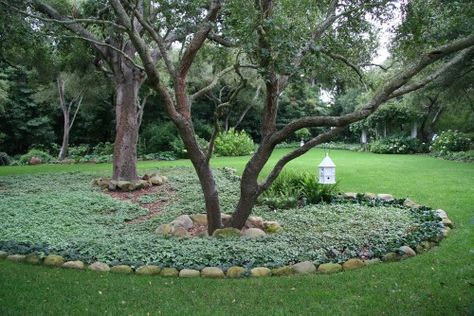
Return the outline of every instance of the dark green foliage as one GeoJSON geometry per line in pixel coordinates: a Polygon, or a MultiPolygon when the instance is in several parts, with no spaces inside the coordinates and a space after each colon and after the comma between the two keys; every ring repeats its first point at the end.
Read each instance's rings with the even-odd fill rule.
{"type": "Polygon", "coordinates": [[[23,165],[28,164],[31,158],[36,157],[41,159],[42,163],[46,163],[50,162],[54,159],[49,153],[36,149],[30,149],[27,154],[22,155],[19,159],[19,164],[23,165]]]}
{"type": "Polygon", "coordinates": [[[12,160],[10,156],[6,153],[4,152],[0,152],[0,166],[5,166],[10,165],[10,164],[12,160]]]}
{"type": "Polygon", "coordinates": [[[219,134],[215,141],[215,153],[220,156],[243,156],[251,154],[255,149],[255,145],[251,137],[244,131],[238,131],[231,129],[226,132],[223,132],[219,134]]]}
{"type": "Polygon", "coordinates": [[[469,149],[472,141],[463,134],[452,130],[448,130],[441,133],[433,142],[431,148],[432,152],[439,152],[440,154],[444,154],[448,152],[457,152],[470,150],[469,149]]]}
{"type": "Polygon", "coordinates": [[[448,152],[450,151],[436,152],[432,152],[431,155],[435,157],[441,158],[447,160],[459,161],[464,162],[474,162],[474,150],[468,150],[470,151],[448,152]]]}
{"type": "Polygon", "coordinates": [[[371,152],[375,153],[384,154],[404,154],[426,152],[426,145],[417,139],[405,136],[389,136],[391,137],[384,138],[380,140],[375,141],[369,144],[369,148],[371,152]]]}
{"type": "Polygon", "coordinates": [[[333,185],[322,184],[318,183],[318,179],[315,174],[308,172],[300,173],[287,171],[283,171],[277,178],[268,190],[264,193],[260,199],[260,203],[267,205],[271,208],[276,209],[285,209],[295,207],[298,205],[303,206],[309,204],[326,203],[330,203],[334,197],[338,192],[337,184],[333,185]]]}

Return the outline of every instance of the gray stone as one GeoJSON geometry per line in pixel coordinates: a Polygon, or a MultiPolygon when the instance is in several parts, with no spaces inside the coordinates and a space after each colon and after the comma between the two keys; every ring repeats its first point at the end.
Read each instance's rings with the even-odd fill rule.
{"type": "Polygon", "coordinates": [[[199,277],[200,275],[200,271],[192,269],[184,269],[179,272],[179,277],[186,278],[199,277]]]}
{"type": "Polygon", "coordinates": [[[441,219],[448,218],[447,214],[444,210],[440,209],[437,209],[435,212],[437,216],[441,218],[441,219]]]}
{"type": "Polygon", "coordinates": [[[356,258],[352,258],[343,263],[342,266],[344,270],[350,270],[360,268],[364,266],[365,265],[363,261],[360,259],[356,258]]]}
{"type": "Polygon", "coordinates": [[[34,254],[30,254],[26,256],[25,261],[26,263],[36,265],[41,263],[41,259],[38,255],[34,254]]]}
{"type": "Polygon", "coordinates": [[[142,266],[137,269],[136,270],[136,274],[141,275],[156,275],[160,273],[161,269],[159,266],[153,265],[144,265],[146,266],[142,266]]]}
{"type": "Polygon", "coordinates": [[[32,165],[37,165],[42,163],[42,159],[39,157],[31,157],[29,161],[29,164],[32,165]]]}
{"type": "Polygon", "coordinates": [[[99,262],[94,262],[93,264],[89,265],[88,269],[91,270],[101,272],[106,272],[110,271],[110,267],[105,263],[99,262]]]}
{"type": "Polygon", "coordinates": [[[250,275],[253,277],[266,277],[271,275],[272,274],[270,269],[265,267],[257,267],[250,270],[250,275]]]}
{"type": "Polygon", "coordinates": [[[397,261],[401,258],[395,253],[391,252],[382,256],[381,260],[386,262],[390,262],[397,261]]]}
{"type": "Polygon", "coordinates": [[[170,224],[161,224],[155,231],[156,234],[160,235],[164,235],[166,236],[171,234],[172,230],[172,228],[170,224]]]}
{"type": "Polygon", "coordinates": [[[265,232],[269,234],[278,233],[282,231],[283,229],[280,224],[276,221],[266,221],[265,223],[264,221],[264,226],[265,232]]]}
{"type": "Polygon", "coordinates": [[[264,231],[258,228],[249,228],[243,231],[242,231],[241,235],[245,237],[253,238],[257,238],[265,236],[266,234],[264,231]]]}
{"type": "Polygon", "coordinates": [[[370,200],[374,200],[378,197],[377,196],[375,193],[367,192],[365,193],[364,194],[364,198],[370,200]]]}
{"type": "Polygon", "coordinates": [[[243,277],[246,271],[245,268],[238,266],[231,266],[226,272],[226,276],[229,278],[238,278],[243,277]]]}
{"type": "Polygon", "coordinates": [[[452,228],[446,227],[445,228],[441,230],[442,237],[444,237],[444,238],[448,236],[451,229],[452,228]]]}
{"type": "Polygon", "coordinates": [[[190,216],[186,215],[180,215],[182,216],[178,216],[175,220],[173,220],[170,224],[173,228],[182,227],[187,230],[193,227],[193,222],[190,216]]]}
{"type": "Polygon", "coordinates": [[[263,219],[262,217],[254,216],[249,216],[247,220],[245,225],[250,228],[259,228],[263,227],[264,223],[263,219]]]}
{"type": "Polygon", "coordinates": [[[415,202],[408,198],[406,199],[405,200],[403,204],[405,207],[414,208],[419,208],[421,205],[415,202]]]}
{"type": "Polygon", "coordinates": [[[222,278],[224,277],[224,273],[220,268],[214,267],[207,267],[203,269],[202,268],[201,275],[202,277],[211,278],[222,278]]]}
{"type": "Polygon", "coordinates": [[[49,255],[45,257],[44,260],[43,264],[47,266],[62,266],[62,265],[65,261],[63,257],[58,255],[49,255]]]}
{"type": "Polygon", "coordinates": [[[389,202],[394,200],[393,196],[389,194],[385,194],[382,193],[378,194],[377,195],[377,199],[378,199],[385,202],[389,202]]]}
{"type": "Polygon", "coordinates": [[[14,262],[24,262],[26,258],[26,255],[12,254],[14,255],[9,255],[5,258],[8,260],[14,262]]]}
{"type": "Polygon", "coordinates": [[[443,217],[442,222],[444,225],[445,226],[451,228],[451,229],[454,228],[454,225],[452,221],[448,218],[444,218],[443,217]]]}
{"type": "Polygon", "coordinates": [[[353,200],[357,199],[357,193],[355,192],[345,192],[344,194],[343,192],[343,196],[345,199],[349,199],[353,200]]]}
{"type": "Polygon", "coordinates": [[[176,237],[184,237],[188,235],[188,231],[183,227],[180,226],[176,227],[172,230],[171,235],[172,235],[176,237]]]}
{"type": "Polygon", "coordinates": [[[64,268],[72,269],[76,269],[80,270],[84,269],[85,266],[83,262],[78,260],[76,261],[69,261],[65,262],[62,266],[64,268]]]}
{"type": "Polygon", "coordinates": [[[377,264],[383,262],[378,258],[372,258],[374,259],[365,260],[364,263],[366,265],[370,265],[377,264]]]}
{"type": "Polygon", "coordinates": [[[343,269],[341,265],[336,263],[325,263],[318,266],[318,272],[323,273],[333,273],[341,271],[343,269]]]}
{"type": "Polygon", "coordinates": [[[128,274],[133,273],[133,269],[130,266],[126,265],[116,265],[118,266],[113,266],[110,270],[111,272],[118,273],[128,274]]]}
{"type": "Polygon", "coordinates": [[[293,265],[292,268],[296,274],[303,274],[312,273],[316,271],[316,266],[310,261],[305,261],[293,265]]]}
{"type": "Polygon", "coordinates": [[[221,213],[221,218],[223,225],[226,225],[231,221],[232,217],[230,214],[227,214],[223,213],[222,215],[221,213]]]}
{"type": "Polygon", "coordinates": [[[162,268],[160,272],[160,275],[164,277],[177,277],[179,275],[179,271],[175,268],[171,268],[167,267],[169,268],[162,268]]]}
{"type": "Polygon", "coordinates": [[[416,256],[416,253],[411,247],[407,246],[403,246],[399,248],[399,250],[402,254],[402,258],[406,258],[416,256]]]}
{"type": "Polygon", "coordinates": [[[207,219],[207,215],[205,214],[194,214],[189,216],[193,222],[194,224],[202,226],[206,226],[208,223],[207,219]]]}
{"type": "Polygon", "coordinates": [[[215,230],[212,235],[213,237],[222,238],[227,238],[240,237],[240,232],[238,229],[230,227],[225,227],[227,228],[217,229],[215,230]]]}
{"type": "Polygon", "coordinates": [[[4,251],[0,251],[0,260],[7,258],[8,254],[8,253],[4,251]]]}
{"type": "Polygon", "coordinates": [[[163,178],[161,176],[155,175],[151,177],[148,181],[153,185],[157,185],[159,186],[163,184],[164,182],[163,178]]]}
{"type": "Polygon", "coordinates": [[[270,271],[272,271],[272,275],[277,276],[283,276],[290,275],[294,274],[294,270],[293,269],[291,266],[282,266],[284,267],[275,268],[270,271]]]}

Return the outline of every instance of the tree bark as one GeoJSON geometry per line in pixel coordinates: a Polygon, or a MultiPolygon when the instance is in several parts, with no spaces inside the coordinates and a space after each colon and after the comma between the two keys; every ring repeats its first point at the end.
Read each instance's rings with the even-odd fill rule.
{"type": "Polygon", "coordinates": [[[62,142],[61,148],[59,153],[58,160],[60,161],[64,160],[67,156],[68,155],[69,141],[70,128],[69,117],[69,112],[64,109],[63,110],[64,126],[62,142]]]}
{"type": "Polygon", "coordinates": [[[141,80],[129,79],[123,82],[117,83],[115,87],[116,99],[116,132],[114,148],[113,175],[113,180],[122,181],[133,181],[138,179],[136,164],[137,160],[137,147],[139,127],[139,115],[137,107],[138,101],[138,92],[141,85],[141,80]]]}

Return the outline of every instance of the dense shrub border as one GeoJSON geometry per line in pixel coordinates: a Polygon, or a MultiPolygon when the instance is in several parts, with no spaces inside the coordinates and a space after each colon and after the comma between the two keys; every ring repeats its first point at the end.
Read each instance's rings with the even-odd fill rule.
{"type": "MultiPolygon", "coordinates": [[[[14,251],[0,251],[0,259],[6,259],[14,262],[34,264],[42,264],[46,266],[59,267],[82,270],[86,268],[93,271],[123,273],[134,273],[138,275],[159,275],[169,277],[183,277],[235,278],[247,276],[256,277],[289,275],[293,274],[322,273],[330,273],[360,268],[364,266],[382,262],[388,262],[402,260],[423,252],[434,246],[447,236],[453,224],[444,210],[439,209],[435,211],[429,207],[420,205],[408,199],[396,199],[387,194],[359,193],[347,192],[335,198],[337,203],[358,204],[373,206],[388,205],[409,209],[425,220],[421,225],[433,221],[438,221],[436,227],[428,225],[426,231],[421,231],[400,241],[401,245],[396,252],[389,252],[378,256],[372,259],[350,258],[341,264],[329,262],[316,265],[311,261],[305,261],[290,265],[271,268],[265,267],[253,267],[248,269],[240,266],[232,266],[225,270],[218,267],[205,267],[200,270],[186,268],[179,270],[173,267],[163,267],[156,265],[147,265],[141,266],[134,270],[131,266],[122,264],[116,265],[111,267],[107,264],[102,262],[94,262],[88,266],[79,260],[66,261],[64,257],[52,254],[43,257],[35,253],[25,253],[28,249],[28,245],[17,245],[13,247],[25,254],[19,254],[14,251]]],[[[2,243],[0,249],[7,250],[6,244],[2,243]]]]}

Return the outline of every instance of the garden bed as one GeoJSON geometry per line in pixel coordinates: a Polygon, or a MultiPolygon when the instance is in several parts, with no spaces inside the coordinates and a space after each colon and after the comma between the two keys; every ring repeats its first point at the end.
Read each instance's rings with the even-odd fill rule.
{"type": "MultiPolygon", "coordinates": [[[[186,167],[160,170],[169,180],[166,186],[138,197],[129,194],[130,201],[119,200],[90,185],[91,179],[98,176],[81,173],[50,174],[1,178],[0,204],[0,250],[18,254],[39,253],[41,257],[50,254],[58,254],[69,260],[81,260],[87,263],[99,261],[112,265],[128,265],[135,268],[148,264],[179,269],[202,269],[206,267],[219,267],[225,270],[232,266],[274,268],[309,260],[316,264],[344,262],[351,258],[371,259],[380,257],[390,252],[398,253],[401,246],[417,247],[424,241],[438,241],[444,227],[436,213],[428,208],[403,205],[403,199],[388,202],[366,199],[359,195],[342,198],[338,203],[312,205],[294,209],[273,211],[264,206],[256,207],[253,214],[267,220],[278,221],[283,228],[282,232],[255,238],[238,237],[226,238],[201,237],[195,238],[167,236],[156,234],[157,227],[170,222],[180,215],[204,213],[204,209],[198,181],[192,170],[186,167]],[[146,201],[161,202],[151,217],[149,210],[143,207],[146,201]]],[[[224,212],[231,212],[239,195],[238,178],[230,169],[215,170],[224,212]]]]}

